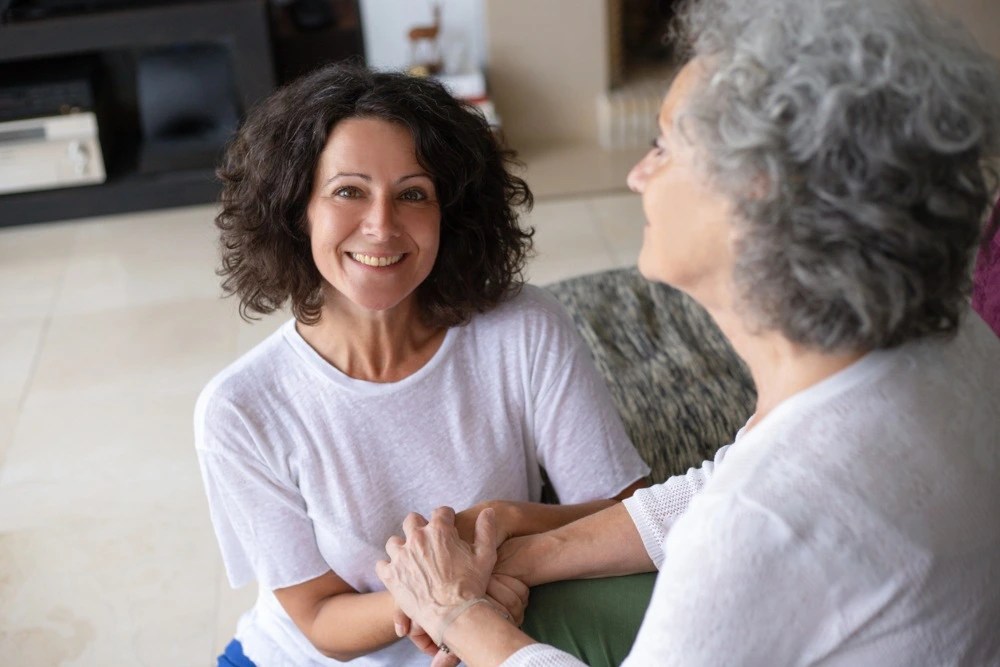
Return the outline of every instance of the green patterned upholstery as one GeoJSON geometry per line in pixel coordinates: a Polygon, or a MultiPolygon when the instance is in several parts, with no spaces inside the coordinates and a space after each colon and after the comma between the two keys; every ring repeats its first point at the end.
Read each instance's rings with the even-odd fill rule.
{"type": "Polygon", "coordinates": [[[748,371],[705,310],[686,295],[670,287],[645,280],[636,269],[620,269],[564,280],[548,287],[570,313],[606,381],[632,441],[652,469],[651,477],[654,484],[712,457],[719,447],[730,442],[752,412],[756,393],[748,371]]]}

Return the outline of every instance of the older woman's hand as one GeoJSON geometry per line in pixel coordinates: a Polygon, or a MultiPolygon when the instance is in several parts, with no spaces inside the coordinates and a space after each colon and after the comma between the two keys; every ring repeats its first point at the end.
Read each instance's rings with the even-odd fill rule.
{"type": "Polygon", "coordinates": [[[481,511],[476,521],[474,542],[470,545],[460,538],[455,527],[455,513],[451,508],[443,507],[433,511],[430,522],[412,512],[403,523],[405,541],[395,535],[388,540],[386,547],[390,560],[376,563],[376,573],[392,594],[399,608],[425,630],[436,643],[440,644],[445,627],[461,609],[471,601],[485,596],[496,557],[496,539],[493,509],[481,511]]]}
{"type": "MultiPolygon", "coordinates": [[[[505,610],[509,621],[519,627],[523,622],[530,591],[527,585],[515,578],[495,572],[491,575],[485,597],[499,610],[505,610]]],[[[427,632],[416,623],[412,622],[398,606],[394,618],[397,636],[407,636],[421,652],[433,657],[432,667],[454,667],[461,661],[453,655],[441,653],[437,645],[427,632]]]]}

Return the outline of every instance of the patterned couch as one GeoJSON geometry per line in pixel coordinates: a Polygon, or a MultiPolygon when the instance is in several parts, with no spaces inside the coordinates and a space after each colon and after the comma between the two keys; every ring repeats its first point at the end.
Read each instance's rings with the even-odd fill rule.
{"type": "Polygon", "coordinates": [[[652,470],[651,477],[654,484],[712,457],[719,447],[729,442],[751,414],[756,394],[747,368],[733,350],[708,314],[690,298],[671,287],[646,281],[635,269],[620,269],[569,279],[548,286],[571,314],[611,392],[631,439],[652,470]]]}

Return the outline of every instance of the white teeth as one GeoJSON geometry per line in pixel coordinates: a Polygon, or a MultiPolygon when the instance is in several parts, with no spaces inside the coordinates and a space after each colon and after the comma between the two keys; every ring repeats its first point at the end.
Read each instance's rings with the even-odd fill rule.
{"type": "Polygon", "coordinates": [[[403,258],[403,254],[391,256],[385,256],[377,257],[359,253],[348,253],[353,259],[368,266],[377,267],[385,267],[397,263],[403,258]]]}

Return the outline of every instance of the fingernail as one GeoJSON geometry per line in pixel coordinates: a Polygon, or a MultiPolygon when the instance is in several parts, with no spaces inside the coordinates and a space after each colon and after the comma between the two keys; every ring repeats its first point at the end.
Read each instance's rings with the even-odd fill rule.
{"type": "Polygon", "coordinates": [[[403,637],[405,633],[404,634],[403,628],[401,624],[396,623],[394,626],[395,632],[398,637],[403,637]]]}

